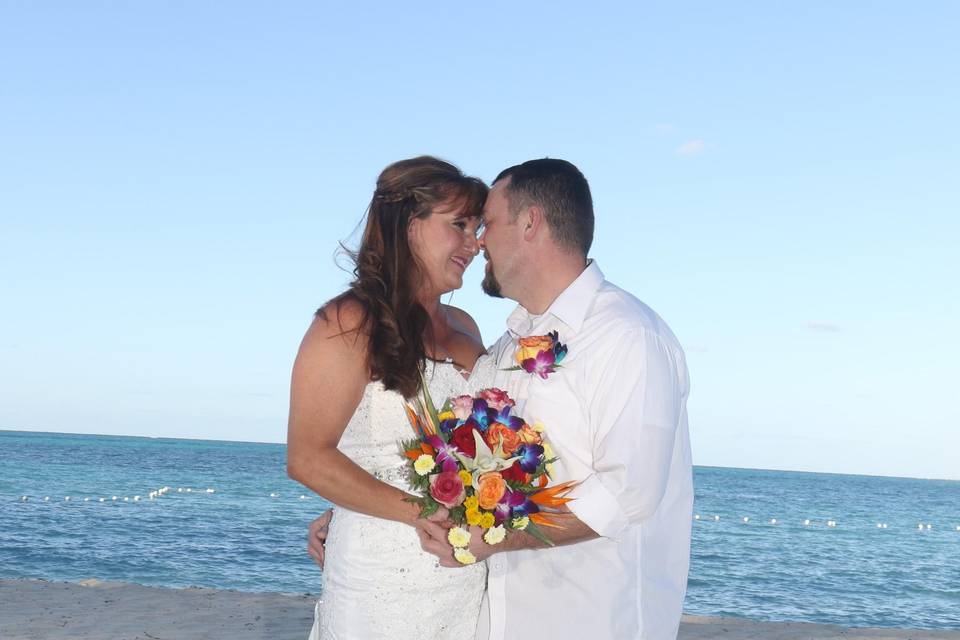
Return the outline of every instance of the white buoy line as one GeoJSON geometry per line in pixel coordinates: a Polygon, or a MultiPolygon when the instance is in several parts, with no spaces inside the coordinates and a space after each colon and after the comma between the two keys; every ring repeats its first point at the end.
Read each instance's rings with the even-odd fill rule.
{"type": "MultiPolygon", "coordinates": [[[[837,520],[833,519],[818,521],[807,518],[799,522],[803,527],[820,526],[824,526],[828,528],[837,528],[839,525],[837,520]]],[[[697,513],[692,517],[696,521],[705,521],[720,522],[720,515],[704,515],[697,513]]],[[[771,525],[782,525],[787,523],[784,520],[776,518],[769,518],[758,521],[762,524],[771,525]]],[[[934,523],[924,522],[920,522],[917,526],[917,531],[931,531],[935,529],[934,523]]],[[[887,522],[875,522],[875,528],[880,529],[888,529],[891,525],[887,522]]],[[[754,521],[751,516],[743,516],[738,519],[743,524],[749,524],[754,521]]],[[[954,525],[955,531],[960,532],[960,525],[954,525]]]]}
{"type": "MultiPolygon", "coordinates": [[[[145,495],[121,496],[117,495],[103,496],[64,496],[61,501],[65,502],[78,501],[103,503],[153,501],[161,498],[173,492],[180,494],[217,494],[217,489],[209,487],[205,488],[179,487],[164,486],[150,491],[145,495]]],[[[59,501],[49,496],[33,497],[26,495],[22,495],[19,502],[28,502],[35,499],[46,503],[59,501]]],[[[304,494],[297,494],[296,498],[301,501],[310,500],[315,496],[304,494]]],[[[285,497],[277,492],[271,492],[267,495],[272,499],[285,497]]],[[[719,520],[719,516],[712,516],[714,520],[719,520]]]]}
{"type": "MultiPolygon", "coordinates": [[[[152,501],[162,497],[174,490],[169,486],[163,486],[161,488],[148,492],[145,497],[140,495],[124,496],[113,495],[107,496],[89,496],[79,497],[75,498],[84,502],[90,502],[92,501],[100,503],[112,502],[139,502],[144,499],[152,501]]],[[[193,493],[212,494],[216,493],[217,489],[211,488],[197,489],[189,487],[180,487],[175,489],[177,493],[193,493]]],[[[21,495],[20,502],[29,502],[32,498],[28,495],[21,495]]],[[[68,495],[63,497],[63,502],[71,502],[75,497],[68,495]]],[[[43,496],[41,501],[47,503],[52,501],[50,496],[43,496]]]]}

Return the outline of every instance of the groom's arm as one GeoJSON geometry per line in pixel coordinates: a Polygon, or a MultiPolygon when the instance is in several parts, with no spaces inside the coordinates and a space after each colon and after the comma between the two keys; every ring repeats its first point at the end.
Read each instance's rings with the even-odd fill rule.
{"type": "Polygon", "coordinates": [[[656,514],[671,480],[670,474],[678,427],[681,421],[688,386],[686,367],[682,353],[673,342],[645,329],[637,329],[622,335],[613,356],[597,363],[593,373],[587,399],[591,422],[593,470],[570,495],[574,500],[568,505],[577,518],[603,537],[618,539],[627,527],[641,523],[656,514]]]}

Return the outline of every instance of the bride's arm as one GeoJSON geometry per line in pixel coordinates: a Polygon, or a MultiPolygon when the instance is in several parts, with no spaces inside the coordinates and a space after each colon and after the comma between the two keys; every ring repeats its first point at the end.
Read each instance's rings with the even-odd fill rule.
{"type": "Polygon", "coordinates": [[[341,435],[359,403],[369,379],[366,338],[362,331],[350,329],[359,326],[361,312],[357,303],[343,302],[338,309],[330,304],[325,317],[319,316],[313,321],[302,342],[293,369],[287,445],[287,471],[289,476],[335,504],[376,517],[414,524],[420,512],[416,505],[404,501],[408,494],[374,478],[337,449],[341,435]]]}

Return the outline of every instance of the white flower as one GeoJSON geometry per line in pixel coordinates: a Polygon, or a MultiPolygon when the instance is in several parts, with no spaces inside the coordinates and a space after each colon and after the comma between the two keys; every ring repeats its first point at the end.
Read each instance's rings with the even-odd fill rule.
{"type": "Polygon", "coordinates": [[[469,550],[461,548],[454,548],[454,556],[456,560],[465,565],[476,563],[477,559],[469,550]]]}
{"type": "Polygon", "coordinates": [[[500,543],[505,539],[506,531],[502,525],[498,525],[490,528],[484,534],[483,538],[486,543],[490,545],[495,545],[500,543]]]}
{"type": "Polygon", "coordinates": [[[502,440],[497,446],[495,451],[491,451],[479,431],[474,430],[473,435],[475,440],[476,452],[473,460],[456,451],[454,453],[465,469],[472,473],[474,486],[476,486],[479,476],[486,473],[508,469],[520,456],[507,458],[502,449],[502,440]]]}
{"type": "Polygon", "coordinates": [[[451,545],[456,548],[464,548],[469,545],[471,538],[471,534],[468,530],[461,527],[453,527],[448,532],[448,540],[451,545]]]}
{"type": "Polygon", "coordinates": [[[414,469],[418,475],[423,476],[429,473],[435,466],[435,459],[430,455],[426,454],[422,454],[414,461],[414,469]]]}

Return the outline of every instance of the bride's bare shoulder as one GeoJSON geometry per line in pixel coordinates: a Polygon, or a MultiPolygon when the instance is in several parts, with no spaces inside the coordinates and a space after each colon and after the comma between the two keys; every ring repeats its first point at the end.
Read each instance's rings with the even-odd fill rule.
{"type": "Polygon", "coordinates": [[[460,308],[449,305],[444,305],[447,315],[452,327],[459,332],[469,337],[482,346],[483,344],[481,333],[478,325],[472,316],[460,308]]]}
{"type": "Polygon", "coordinates": [[[301,347],[301,353],[323,355],[325,359],[331,357],[337,358],[362,356],[361,361],[365,360],[368,341],[366,328],[369,315],[364,305],[354,297],[347,295],[342,295],[329,301],[319,308],[305,334],[301,347]]]}

